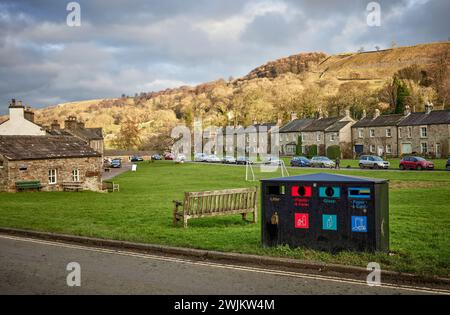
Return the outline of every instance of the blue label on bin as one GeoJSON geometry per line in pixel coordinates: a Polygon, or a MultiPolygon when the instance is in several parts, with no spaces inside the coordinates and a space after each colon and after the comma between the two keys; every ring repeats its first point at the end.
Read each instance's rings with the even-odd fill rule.
{"type": "Polygon", "coordinates": [[[324,198],[332,198],[339,199],[340,197],[340,188],[338,187],[319,187],[319,197],[324,198]]]}
{"type": "Polygon", "coordinates": [[[366,233],[368,232],[367,221],[367,217],[365,216],[352,216],[352,232],[366,233]]]}
{"type": "Polygon", "coordinates": [[[337,215],[323,215],[323,230],[333,231],[337,231],[337,215]]]}

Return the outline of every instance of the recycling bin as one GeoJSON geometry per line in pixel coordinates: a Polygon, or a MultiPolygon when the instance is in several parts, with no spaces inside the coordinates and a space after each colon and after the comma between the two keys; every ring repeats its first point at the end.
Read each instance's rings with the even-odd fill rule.
{"type": "Polygon", "coordinates": [[[288,245],[292,247],[301,247],[336,252],[345,250],[356,251],[389,251],[389,180],[374,179],[323,173],[307,175],[261,180],[262,214],[262,241],[264,246],[271,247],[281,245],[288,245]]]}

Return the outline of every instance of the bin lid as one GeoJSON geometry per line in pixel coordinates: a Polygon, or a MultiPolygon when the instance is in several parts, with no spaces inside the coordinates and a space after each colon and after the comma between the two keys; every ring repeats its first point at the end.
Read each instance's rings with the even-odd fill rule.
{"type": "Polygon", "coordinates": [[[297,182],[301,181],[306,182],[333,182],[354,183],[359,183],[363,182],[368,183],[386,183],[390,181],[386,179],[379,179],[363,177],[355,176],[351,176],[335,174],[325,173],[316,173],[318,174],[313,174],[293,176],[281,178],[264,179],[260,182],[270,182],[279,181],[286,182],[293,181],[297,182]]]}

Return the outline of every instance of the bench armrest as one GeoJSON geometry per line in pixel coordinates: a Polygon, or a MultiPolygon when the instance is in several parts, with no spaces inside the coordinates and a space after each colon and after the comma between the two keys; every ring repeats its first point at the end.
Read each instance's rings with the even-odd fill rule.
{"type": "Polygon", "coordinates": [[[181,201],[173,200],[173,202],[175,205],[176,206],[182,206],[183,204],[183,202],[181,201]]]}

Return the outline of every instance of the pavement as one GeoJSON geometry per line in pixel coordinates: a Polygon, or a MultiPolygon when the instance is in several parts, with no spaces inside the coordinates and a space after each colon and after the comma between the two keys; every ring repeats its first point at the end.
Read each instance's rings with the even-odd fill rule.
{"type": "Polygon", "coordinates": [[[111,168],[109,172],[103,172],[102,176],[102,180],[105,181],[105,180],[109,180],[121,174],[131,170],[132,164],[128,164],[123,163],[121,168],[111,168]]]}
{"type": "Polygon", "coordinates": [[[0,234],[0,294],[130,294],[223,295],[275,295],[312,294],[393,294],[398,295],[421,294],[450,294],[450,291],[384,284],[378,287],[370,287],[363,281],[303,273],[299,271],[289,271],[236,264],[223,263],[205,260],[199,260],[129,251],[43,240],[0,234]],[[80,264],[81,287],[68,287],[66,280],[70,272],[65,269],[71,261],[80,264]]]}

